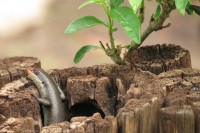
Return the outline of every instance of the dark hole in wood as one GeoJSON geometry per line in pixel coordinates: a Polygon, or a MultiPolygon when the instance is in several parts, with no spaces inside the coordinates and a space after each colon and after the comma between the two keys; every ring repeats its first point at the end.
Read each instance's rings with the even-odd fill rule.
{"type": "Polygon", "coordinates": [[[42,105],[40,105],[40,111],[42,122],[43,127],[44,125],[44,113],[42,109],[42,105]]]}
{"type": "Polygon", "coordinates": [[[95,100],[91,100],[89,101],[84,102],[80,103],[79,103],[71,107],[70,112],[71,119],[72,117],[81,116],[85,116],[89,117],[93,115],[93,114],[98,112],[99,113],[100,113],[102,118],[106,117],[105,116],[105,113],[101,110],[98,104],[95,100]]]}

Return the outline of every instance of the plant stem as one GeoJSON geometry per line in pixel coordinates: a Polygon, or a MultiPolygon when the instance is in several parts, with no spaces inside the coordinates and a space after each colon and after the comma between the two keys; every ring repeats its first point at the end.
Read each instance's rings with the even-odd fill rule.
{"type": "Polygon", "coordinates": [[[163,25],[163,24],[165,21],[169,16],[169,15],[174,8],[173,6],[166,2],[162,3],[161,4],[162,8],[162,12],[158,20],[154,20],[153,17],[152,17],[148,26],[142,34],[141,37],[141,42],[142,43],[138,44],[134,42],[130,43],[132,44],[130,47],[129,52],[139,47],[144,41],[153,31],[157,31],[164,28],[163,25]]]}
{"type": "Polygon", "coordinates": [[[114,23],[112,18],[111,18],[108,4],[107,4],[104,2],[103,6],[108,18],[109,22],[109,27],[108,31],[110,39],[111,49],[107,43],[108,51],[106,51],[106,54],[117,64],[121,65],[122,63],[122,58],[120,57],[120,53],[116,52],[119,50],[116,49],[113,35],[113,25],[114,23]]]}
{"type": "Polygon", "coordinates": [[[112,30],[113,28],[113,21],[110,16],[110,12],[108,15],[109,23],[109,32],[108,30],[109,34],[111,46],[111,49],[114,50],[115,48],[115,44],[112,30]]]}

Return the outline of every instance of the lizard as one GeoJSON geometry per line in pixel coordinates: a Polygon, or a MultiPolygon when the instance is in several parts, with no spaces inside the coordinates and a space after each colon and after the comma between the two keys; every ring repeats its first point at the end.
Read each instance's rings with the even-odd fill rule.
{"type": "Polygon", "coordinates": [[[39,69],[27,68],[27,72],[29,76],[33,81],[37,87],[39,91],[40,95],[40,97],[38,97],[34,94],[32,94],[36,99],[42,106],[43,113],[44,119],[44,126],[47,126],[51,124],[56,123],[62,122],[67,120],[67,114],[65,105],[66,104],[62,101],[66,99],[64,94],[62,90],[61,89],[51,77],[49,74],[42,69],[40,67],[39,69]]]}

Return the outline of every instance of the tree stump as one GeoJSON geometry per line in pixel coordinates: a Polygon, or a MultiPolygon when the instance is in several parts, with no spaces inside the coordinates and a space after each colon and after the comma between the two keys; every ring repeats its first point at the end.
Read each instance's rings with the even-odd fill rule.
{"type": "MultiPolygon", "coordinates": [[[[200,121],[199,113],[200,91],[200,70],[194,69],[185,69],[167,71],[171,69],[186,67],[191,67],[188,51],[183,49],[178,46],[171,45],[153,46],[154,55],[151,48],[142,48],[135,53],[134,57],[136,61],[142,61],[144,56],[144,58],[156,56],[155,60],[151,62],[145,61],[140,65],[131,64],[132,59],[131,55],[126,61],[130,61],[130,66],[122,66],[111,64],[98,65],[90,67],[78,68],[74,67],[66,69],[52,69],[47,72],[53,77],[57,77],[61,82],[61,88],[67,97],[66,103],[69,120],[65,122],[51,125],[46,127],[42,127],[42,121],[39,103],[29,94],[34,93],[38,94],[38,91],[31,81],[24,78],[12,81],[10,76],[18,78],[27,74],[18,74],[21,69],[25,72],[24,65],[20,65],[19,61],[15,60],[9,67],[14,68],[14,64],[18,64],[16,68],[17,74],[12,74],[5,76],[4,71],[0,72],[1,76],[6,78],[0,82],[6,84],[0,90],[0,132],[5,130],[7,125],[9,127],[7,131],[12,131],[9,126],[10,120],[14,121],[16,129],[22,126],[24,122],[28,122],[21,128],[27,131],[40,132],[46,133],[55,132],[84,133],[89,132],[94,133],[151,133],[184,132],[198,133],[200,129],[199,125],[200,121]],[[157,74],[165,70],[166,72],[156,75],[147,71],[143,71],[137,66],[147,67],[143,70],[152,70],[157,74]],[[169,57],[168,50],[171,50],[172,56],[169,57]],[[159,67],[154,62],[161,63],[159,67]],[[147,54],[141,55],[142,50],[147,54]],[[20,120],[16,124],[15,120],[20,120]],[[32,120],[29,119],[31,116],[32,120]],[[147,56],[149,54],[152,56],[147,56]]],[[[40,68],[40,63],[34,63],[39,65],[26,65],[40,68]]],[[[1,65],[6,63],[6,61],[0,63],[1,65]]]]}
{"type": "MultiPolygon", "coordinates": [[[[72,114],[72,121],[76,116],[77,112],[73,113],[75,109],[76,110],[83,110],[77,114],[82,113],[83,116],[87,116],[89,112],[85,110],[102,109],[100,110],[95,110],[101,114],[102,114],[102,111],[105,115],[105,120],[107,117],[107,115],[117,115],[117,124],[120,130],[116,132],[127,132],[130,128],[130,132],[134,130],[138,132],[143,130],[143,132],[149,131],[153,133],[154,131],[155,133],[159,130],[158,123],[158,115],[159,110],[162,106],[166,93],[157,76],[149,72],[145,72],[136,69],[132,69],[128,66],[122,66],[105,64],[86,68],[74,68],[64,69],[60,70],[56,69],[49,71],[52,76],[62,77],[62,88],[67,95],[68,101],[69,110],[72,114]],[[134,127],[126,125],[131,123],[122,121],[122,114],[126,113],[127,120],[133,121],[132,113],[130,112],[134,110],[139,110],[138,115],[135,115],[136,119],[135,122],[142,121],[145,123],[139,122],[138,125],[140,127],[139,131],[137,126],[134,127]],[[141,90],[140,94],[134,92],[138,87],[140,91],[141,90]],[[149,125],[147,124],[148,120],[152,123],[149,125]],[[143,125],[144,123],[147,127],[143,125]]],[[[90,125],[88,128],[92,128],[94,126],[90,125]]]]}
{"type": "Polygon", "coordinates": [[[176,69],[187,68],[191,68],[191,62],[190,55],[189,51],[182,48],[180,46],[171,44],[167,45],[165,44],[161,45],[157,44],[159,45],[144,46],[137,49],[136,49],[130,53],[127,54],[124,59],[126,63],[131,65],[131,67],[134,67],[139,68],[145,71],[149,71],[156,74],[159,74],[166,71],[176,69]]]}

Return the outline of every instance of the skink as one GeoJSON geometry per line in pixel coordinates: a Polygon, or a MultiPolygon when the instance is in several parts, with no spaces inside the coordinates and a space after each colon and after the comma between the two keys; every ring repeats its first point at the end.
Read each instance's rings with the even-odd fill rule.
{"type": "Polygon", "coordinates": [[[39,91],[40,95],[40,97],[38,97],[34,95],[40,104],[42,104],[42,107],[44,119],[44,126],[47,126],[51,124],[56,123],[62,122],[67,120],[67,112],[65,104],[63,101],[65,99],[65,95],[64,94],[60,88],[55,82],[43,69],[39,69],[27,68],[27,73],[28,71],[29,76],[33,81],[37,87],[39,91]]]}

